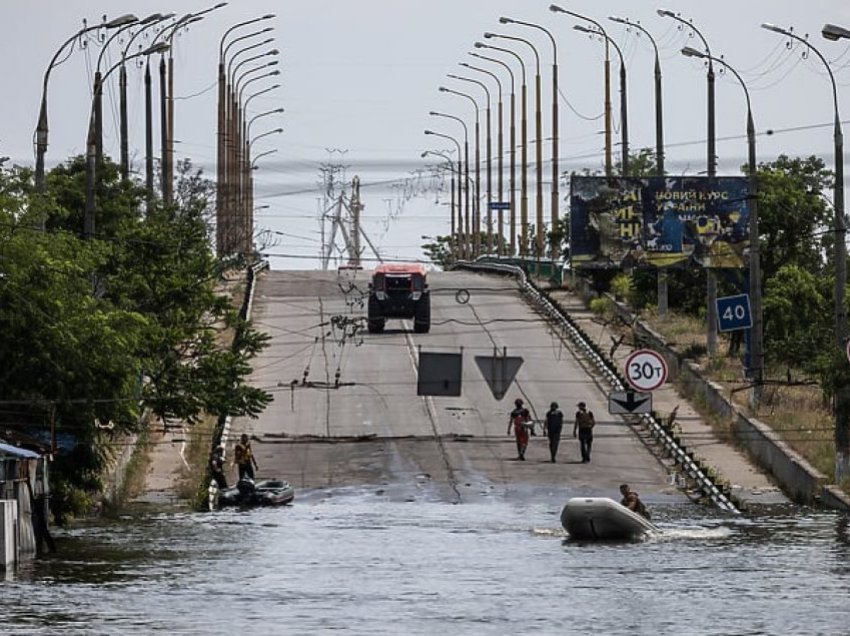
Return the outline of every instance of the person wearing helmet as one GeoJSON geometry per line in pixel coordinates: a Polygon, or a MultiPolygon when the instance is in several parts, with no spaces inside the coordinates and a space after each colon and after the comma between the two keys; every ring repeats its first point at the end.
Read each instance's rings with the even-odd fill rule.
{"type": "Polygon", "coordinates": [[[591,458],[591,450],[593,439],[593,428],[595,425],[595,419],[592,411],[588,410],[584,402],[578,402],[578,410],[575,415],[573,434],[574,437],[578,436],[580,444],[582,463],[589,463],[591,458]]]}
{"type": "Polygon", "coordinates": [[[557,402],[552,402],[549,410],[546,414],[544,429],[549,441],[549,447],[551,459],[551,463],[555,463],[558,449],[560,441],[563,424],[563,414],[560,410],[557,402]]]}
{"type": "Polygon", "coordinates": [[[515,408],[510,414],[508,429],[507,434],[511,434],[511,425],[513,427],[518,453],[518,460],[525,461],[525,454],[529,440],[529,436],[528,429],[526,425],[531,419],[528,409],[524,407],[524,401],[518,397],[515,401],[515,408]]]}

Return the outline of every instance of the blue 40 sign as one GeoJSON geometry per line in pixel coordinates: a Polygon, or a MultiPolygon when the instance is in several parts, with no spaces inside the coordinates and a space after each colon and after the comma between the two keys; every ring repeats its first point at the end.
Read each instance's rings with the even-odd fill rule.
{"type": "Polygon", "coordinates": [[[748,293],[719,298],[716,301],[718,320],[718,327],[719,331],[723,332],[747,329],[752,328],[752,315],[750,309],[750,301],[748,293]]]}

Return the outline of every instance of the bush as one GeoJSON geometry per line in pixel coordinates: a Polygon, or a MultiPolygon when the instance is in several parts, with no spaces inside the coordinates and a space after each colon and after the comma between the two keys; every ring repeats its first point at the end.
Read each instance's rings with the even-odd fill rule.
{"type": "Polygon", "coordinates": [[[609,298],[603,296],[603,297],[594,298],[590,302],[590,308],[592,312],[598,316],[609,318],[613,315],[613,307],[609,298]]]}
{"type": "Polygon", "coordinates": [[[618,274],[611,282],[611,290],[617,300],[624,301],[631,304],[634,291],[634,286],[631,276],[627,274],[618,274]]]}

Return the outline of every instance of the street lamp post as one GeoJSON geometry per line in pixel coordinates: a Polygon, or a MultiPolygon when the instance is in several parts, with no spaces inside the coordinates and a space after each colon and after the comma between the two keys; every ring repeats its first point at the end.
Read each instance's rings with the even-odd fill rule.
{"type": "Polygon", "coordinates": [[[716,152],[715,115],[715,76],[711,51],[706,39],[698,29],[689,21],[669,10],[658,9],[657,14],[662,17],[669,17],[690,29],[699,37],[707,54],[708,65],[707,74],[707,93],[708,97],[707,110],[707,173],[710,178],[716,175],[716,163],[717,159],[716,152]]]}
{"type": "Polygon", "coordinates": [[[85,26],[64,42],[56,52],[48,65],[43,78],[43,88],[39,116],[35,132],[36,148],[35,184],[36,192],[45,193],[45,157],[48,144],[48,136],[49,128],[48,123],[47,92],[49,77],[53,68],[59,64],[58,60],[67,47],[77,39],[90,32],[102,28],[120,28],[137,22],[138,18],[131,14],[126,14],[102,24],[91,26],[85,26]]]}
{"type": "MultiPolygon", "coordinates": [[[[711,178],[716,177],[716,158],[715,109],[715,76],[711,51],[706,39],[698,29],[690,22],[669,10],[657,9],[658,16],[671,18],[692,30],[700,39],[707,54],[708,65],[707,76],[707,156],[707,176],[711,178]]],[[[710,355],[715,355],[717,351],[717,340],[718,322],[716,305],[717,295],[717,283],[716,276],[709,263],[706,273],[707,287],[707,350],[710,355]]]]}
{"type": "Polygon", "coordinates": [[[471,245],[471,255],[472,259],[476,259],[480,253],[480,235],[481,231],[480,222],[480,123],[479,109],[477,102],[472,96],[440,85],[438,91],[454,94],[465,98],[471,101],[474,107],[475,119],[475,187],[472,213],[473,217],[471,230],[472,234],[471,245]]]}
{"type": "MultiPolygon", "coordinates": [[[[459,172],[456,177],[455,168],[451,158],[443,153],[427,150],[420,154],[422,158],[432,155],[444,159],[448,165],[452,179],[451,186],[450,217],[451,215],[450,230],[450,252],[453,258],[457,258],[456,248],[455,204],[456,200],[455,193],[455,187],[457,187],[458,196],[457,199],[459,208],[460,190],[460,177],[459,172]]],[[[459,144],[455,140],[451,140],[455,142],[459,151],[459,144]]]]}
{"type": "Polygon", "coordinates": [[[146,57],[145,62],[145,74],[144,78],[145,88],[145,119],[146,123],[145,142],[146,155],[145,164],[147,208],[150,211],[154,198],[154,161],[153,138],[153,97],[152,78],[150,68],[150,57],[146,57]]]}
{"type": "Polygon", "coordinates": [[[591,29],[580,25],[575,25],[573,29],[593,35],[600,36],[614,47],[618,55],[620,62],[620,70],[619,74],[621,103],[620,104],[621,128],[621,144],[622,148],[621,171],[622,176],[628,176],[629,154],[627,105],[627,92],[626,69],[623,55],[621,50],[614,40],[603,31],[591,29]]]}
{"type": "MultiPolygon", "coordinates": [[[[120,114],[120,161],[122,178],[126,180],[129,176],[129,133],[127,95],[127,74],[125,61],[136,38],[145,31],[174,16],[173,12],[165,15],[159,14],[153,14],[140,23],[141,27],[130,37],[122,53],[122,63],[119,70],[120,114]]],[[[147,72],[145,85],[146,91],[146,124],[148,123],[147,114],[150,107],[150,85],[149,66],[146,65],[147,72]]]]}
{"type": "MultiPolygon", "coordinates": [[[[605,124],[605,168],[606,176],[610,177],[613,173],[612,148],[612,128],[610,84],[610,58],[609,51],[608,40],[606,37],[605,43],[604,78],[604,102],[605,124]]],[[[552,12],[566,14],[594,24],[598,29],[604,33],[605,29],[596,21],[584,15],[564,9],[557,5],[553,4],[549,7],[552,12]]]]}
{"type": "MultiPolygon", "coordinates": [[[[461,217],[461,211],[460,190],[458,194],[458,229],[461,258],[468,259],[471,251],[470,244],[470,195],[469,154],[469,141],[468,128],[463,119],[453,115],[432,111],[428,115],[452,119],[460,123],[464,131],[464,142],[463,161],[465,165],[465,171],[462,171],[461,160],[461,154],[459,144],[453,137],[446,137],[458,144],[458,175],[464,174],[464,198],[465,220],[461,217]]],[[[441,134],[426,130],[424,134],[429,135],[443,136],[441,134]]]]}
{"type": "MultiPolygon", "coordinates": [[[[279,84],[275,84],[253,93],[247,97],[243,106],[243,110],[247,113],[248,106],[253,99],[257,97],[277,89],[282,85],[279,84]]],[[[284,112],[284,108],[280,108],[278,112],[284,112]]],[[[274,61],[269,64],[277,64],[274,61]]]]}
{"type": "MultiPolygon", "coordinates": [[[[737,71],[722,58],[714,58],[714,60],[732,72],[742,87],[745,95],[747,107],[748,170],[749,188],[749,263],[750,275],[749,288],[753,318],[750,342],[750,366],[753,382],[752,404],[757,409],[760,399],[764,375],[763,322],[760,257],[760,236],[759,227],[756,148],[755,128],[752,113],[750,95],[746,84],[737,71]]],[[[708,59],[708,54],[686,46],[682,51],[685,56],[708,59]]]]}
{"type": "Polygon", "coordinates": [[[663,122],[662,77],[659,52],[657,44],[650,32],[638,22],[633,22],[625,18],[610,16],[609,20],[626,25],[635,29],[646,35],[652,45],[654,52],[654,78],[656,141],[656,173],[659,177],[664,175],[664,161],[665,153],[664,149],[663,122]]]}
{"type": "Polygon", "coordinates": [[[236,30],[259,22],[274,18],[274,14],[268,14],[235,24],[226,30],[221,37],[219,45],[218,80],[217,167],[216,202],[216,252],[219,257],[229,254],[227,223],[229,216],[226,210],[229,191],[227,157],[227,117],[230,87],[228,84],[226,58],[228,50],[236,41],[268,32],[273,29],[270,27],[235,39],[225,46],[228,36],[236,30]]]}
{"type": "MultiPolygon", "coordinates": [[[[536,29],[546,34],[551,42],[553,53],[552,76],[552,175],[551,198],[551,213],[550,220],[552,231],[557,233],[559,224],[559,206],[560,202],[559,191],[560,174],[559,169],[559,131],[558,98],[559,89],[558,78],[558,65],[557,44],[552,32],[538,24],[500,16],[500,22],[504,24],[516,24],[536,29]]],[[[560,256],[560,241],[556,240],[552,246],[552,261],[558,260],[560,256]]]]}
{"type": "MultiPolygon", "coordinates": [[[[277,51],[273,49],[247,58],[233,66],[238,58],[248,52],[271,43],[274,38],[266,38],[261,41],[243,46],[234,52],[227,62],[224,74],[225,95],[224,116],[224,133],[222,138],[224,157],[224,173],[225,218],[222,224],[225,253],[230,254],[239,249],[239,226],[245,224],[239,219],[245,195],[245,185],[243,181],[242,155],[244,150],[245,139],[242,133],[242,116],[241,99],[238,93],[238,84],[236,76],[240,68],[246,64],[269,55],[277,55],[277,51]]],[[[273,28],[267,27],[233,39],[222,51],[222,60],[226,59],[229,49],[237,43],[269,32],[273,28]]],[[[277,64],[276,60],[247,70],[239,79],[272,65],[277,64]]],[[[247,22],[249,24],[273,17],[270,14],[247,22]]]]}
{"type": "MultiPolygon", "coordinates": [[[[664,176],[664,160],[665,156],[663,134],[663,111],[662,88],[662,76],[658,46],[651,33],[640,24],[621,17],[611,16],[609,20],[631,27],[646,35],[653,48],[655,61],[654,66],[655,119],[656,127],[656,176],[664,176]]],[[[667,269],[662,267],[656,267],[657,279],[657,311],[660,316],[666,315],[668,311],[668,286],[667,269]]]]}
{"type": "MultiPolygon", "coordinates": [[[[251,170],[257,170],[258,168],[257,162],[264,157],[278,152],[278,148],[274,148],[258,154],[252,159],[251,164],[251,170]]],[[[268,205],[262,205],[264,206],[255,207],[254,210],[265,209],[271,206],[268,205]]]]}
{"type": "MultiPolygon", "coordinates": [[[[232,157],[232,181],[235,185],[232,204],[233,213],[237,219],[237,241],[245,240],[245,228],[249,227],[248,202],[251,196],[249,179],[250,175],[246,166],[250,161],[247,151],[250,138],[246,129],[246,106],[247,100],[243,99],[243,94],[248,86],[263,79],[280,75],[280,71],[275,69],[258,75],[258,73],[278,62],[274,60],[263,65],[251,68],[243,72],[233,83],[231,130],[230,138],[234,141],[231,149],[232,157]]],[[[278,51],[272,50],[264,55],[276,55],[278,51]]],[[[234,69],[234,78],[242,63],[234,69]]],[[[264,57],[259,54],[256,58],[264,57]]]]}
{"type": "MultiPolygon", "coordinates": [[[[93,96],[91,104],[86,146],[86,191],[83,236],[87,239],[95,235],[95,203],[96,181],[97,151],[97,138],[95,120],[95,102],[96,96],[93,96]]],[[[103,74],[102,81],[106,80],[113,71],[120,67],[124,61],[143,56],[148,56],[167,51],[168,44],[160,42],[144,50],[129,56],[115,64],[103,74]]]]}
{"type": "MultiPolygon", "coordinates": [[[[514,74],[509,65],[501,60],[472,52],[471,56],[500,65],[507,71],[511,81],[511,114],[510,137],[511,161],[511,172],[508,187],[510,191],[510,225],[509,229],[510,239],[508,246],[508,252],[511,257],[515,254],[516,244],[516,217],[515,213],[516,207],[516,90],[514,84],[514,74]]],[[[504,148],[502,140],[502,84],[497,75],[492,74],[499,86],[499,200],[503,202],[502,195],[502,163],[504,152],[504,148]]],[[[504,255],[505,236],[504,227],[504,211],[500,206],[498,215],[499,223],[499,257],[504,255]]],[[[489,72],[482,69],[477,69],[483,72],[489,72]]]]}
{"type": "MultiPolygon", "coordinates": [[[[479,42],[474,42],[475,48],[484,48],[499,51],[513,56],[519,63],[522,75],[521,94],[521,140],[520,144],[521,150],[520,221],[520,240],[519,253],[522,258],[526,258],[528,254],[527,250],[528,244],[528,197],[527,176],[528,160],[527,153],[528,147],[527,112],[527,93],[526,68],[521,56],[514,51],[509,49],[479,42]]],[[[515,207],[512,206],[511,223],[511,250],[512,254],[516,253],[515,246],[516,229],[515,224],[515,207]]],[[[515,144],[512,144],[514,153],[515,144]]]]}
{"type": "MultiPolygon", "coordinates": [[[[834,183],[833,206],[834,210],[835,272],[835,290],[834,294],[835,330],[836,345],[843,355],[849,332],[845,304],[845,290],[847,282],[847,259],[844,192],[843,137],[839,112],[838,93],[835,78],[831,66],[822,54],[806,39],[799,36],[788,30],[767,23],[760,25],[765,29],[784,35],[803,44],[819,58],[826,68],[831,82],[834,114],[834,183]]],[[[850,389],[843,380],[839,380],[839,386],[835,387],[835,413],[836,419],[835,442],[836,449],[835,482],[840,484],[850,473],[850,389]]],[[[850,31],[834,25],[828,24],[823,27],[822,34],[826,39],[833,40],[850,37],[850,31]]]]}
{"type": "MultiPolygon", "coordinates": [[[[494,73],[485,69],[463,62],[459,64],[464,67],[487,75],[493,78],[496,82],[498,90],[498,113],[497,154],[498,160],[497,177],[497,184],[499,208],[497,218],[498,225],[497,240],[497,252],[498,256],[502,256],[504,251],[504,233],[503,229],[504,215],[501,205],[503,200],[503,154],[504,150],[503,143],[503,114],[502,85],[498,76],[494,73]]],[[[490,211],[488,209],[488,232],[492,220],[490,211]]],[[[492,253],[492,244],[490,244],[490,248],[492,253]]]]}
{"type": "MultiPolygon", "coordinates": [[[[169,82],[170,70],[164,54],[160,58],[159,70],[160,88],[160,135],[161,157],[160,169],[162,200],[167,204],[172,203],[173,193],[172,171],[170,165],[169,142],[169,114],[170,108],[169,99],[170,95],[169,82]]],[[[170,46],[176,30],[201,18],[196,18],[190,13],[184,15],[173,24],[158,33],[154,41],[160,40],[170,46]]]]}
{"type": "MultiPolygon", "coordinates": [[[[515,81],[514,74],[510,66],[502,60],[471,52],[470,55],[480,59],[489,61],[500,65],[506,69],[511,81],[510,114],[510,177],[509,181],[510,197],[509,228],[510,239],[509,244],[509,255],[513,256],[516,252],[516,221],[515,217],[516,203],[516,116],[515,81]]],[[[504,241],[503,232],[503,211],[499,209],[499,234],[500,248],[504,241]]],[[[500,201],[502,197],[502,167],[500,162],[499,172],[500,176],[499,185],[500,201]]],[[[502,140],[500,127],[500,149],[499,154],[501,163],[502,153],[502,140]]],[[[500,126],[502,121],[501,110],[501,99],[500,102],[500,126]]],[[[501,82],[499,88],[501,95],[501,82]]]]}
{"type": "MultiPolygon", "coordinates": [[[[96,153],[96,159],[98,162],[102,161],[103,151],[103,122],[102,107],[103,79],[101,68],[104,56],[109,48],[110,44],[124,32],[130,28],[137,25],[144,26],[148,24],[152,21],[160,18],[162,14],[154,14],[139,21],[131,22],[117,29],[104,43],[100,50],[96,61],[92,92],[94,97],[95,115],[96,153]]],[[[125,68],[122,62],[121,68],[125,68]]]]}
{"type": "Polygon", "coordinates": [[[536,139],[535,147],[536,169],[536,246],[538,269],[539,273],[539,262],[543,255],[545,244],[544,236],[543,203],[543,189],[542,182],[543,176],[542,153],[542,87],[540,69],[540,57],[536,48],[529,40],[519,37],[493,33],[485,33],[484,38],[498,38],[521,42],[529,46],[533,53],[535,60],[535,125],[536,139]]]}
{"type": "Polygon", "coordinates": [[[280,134],[284,132],[282,128],[277,128],[260,134],[251,139],[246,137],[247,141],[245,151],[245,165],[247,169],[245,177],[246,185],[246,192],[245,199],[248,211],[242,214],[243,227],[241,229],[243,244],[242,249],[242,253],[249,262],[253,259],[254,254],[253,245],[253,203],[254,199],[253,190],[253,164],[251,158],[251,153],[254,143],[260,139],[275,134],[280,134]]]}
{"type": "MultiPolygon", "coordinates": [[[[243,198],[243,208],[241,216],[243,217],[244,221],[246,237],[253,237],[254,218],[253,217],[253,202],[254,198],[253,185],[253,176],[254,164],[249,152],[246,152],[245,178],[247,179],[248,186],[246,194],[243,198]]],[[[244,123],[243,139],[251,139],[251,128],[253,123],[259,119],[284,112],[284,108],[281,107],[265,111],[253,116],[244,123]]],[[[253,94],[246,98],[243,104],[243,112],[247,114],[247,107],[252,98],[259,94],[267,92],[270,89],[266,89],[253,94]]],[[[250,248],[254,246],[250,242],[245,245],[250,248]]]]}
{"type": "Polygon", "coordinates": [[[175,123],[174,110],[174,63],[173,59],[174,37],[179,27],[183,27],[200,20],[206,15],[227,5],[227,2],[220,2],[206,9],[190,14],[190,16],[182,25],[178,24],[168,35],[167,42],[169,46],[168,69],[167,127],[167,147],[163,152],[167,173],[165,180],[167,185],[164,196],[166,202],[171,203],[173,196],[174,150],[174,127],[175,123]]]}
{"type": "Polygon", "coordinates": [[[230,61],[227,74],[228,83],[231,88],[228,98],[226,136],[228,199],[227,208],[229,220],[225,224],[234,228],[228,231],[230,254],[241,249],[240,241],[244,239],[240,233],[245,225],[243,210],[247,194],[244,168],[246,139],[243,133],[244,111],[242,93],[252,83],[266,78],[280,75],[280,70],[267,71],[268,67],[273,66],[276,60],[250,68],[239,74],[239,69],[246,64],[269,56],[279,55],[278,49],[272,49],[250,57],[233,66],[232,62],[239,53],[256,47],[252,46],[237,52],[230,61]]]}
{"type": "MultiPolygon", "coordinates": [[[[255,92],[246,97],[242,106],[242,112],[247,113],[250,102],[257,97],[280,88],[280,84],[275,84],[255,92]]],[[[253,220],[252,211],[247,208],[247,204],[243,203],[244,213],[250,216],[249,227],[253,227],[253,220]]],[[[250,139],[250,133],[246,131],[243,123],[243,128],[240,139],[250,139]]],[[[276,60],[269,62],[265,65],[257,68],[260,69],[279,64],[276,60]]],[[[270,112],[284,112],[284,108],[280,108],[270,112]]],[[[261,79],[268,76],[267,74],[256,79],[261,79]]],[[[240,195],[244,202],[245,195],[240,195]]],[[[246,86],[252,82],[248,81],[244,85],[246,86]]],[[[250,129],[250,121],[247,128],[250,129]]],[[[265,155],[270,153],[261,153],[265,155]]]]}
{"type": "Polygon", "coordinates": [[[486,219],[487,231],[486,250],[487,254],[492,253],[492,211],[491,207],[492,201],[492,146],[491,123],[491,95],[489,90],[483,82],[466,77],[449,74],[448,77],[458,80],[476,84],[484,90],[487,99],[486,120],[486,154],[487,168],[486,191],[487,208],[486,219]]]}

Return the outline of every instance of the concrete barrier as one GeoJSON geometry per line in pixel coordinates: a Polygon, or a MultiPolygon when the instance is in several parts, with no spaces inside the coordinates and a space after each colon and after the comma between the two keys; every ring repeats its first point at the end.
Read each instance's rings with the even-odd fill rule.
{"type": "Polygon", "coordinates": [[[13,500],[0,500],[0,567],[5,569],[17,562],[18,558],[17,523],[18,517],[17,501],[13,500]]]}

